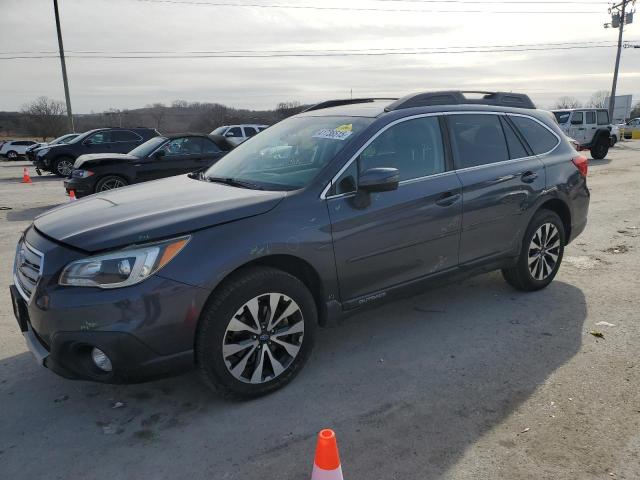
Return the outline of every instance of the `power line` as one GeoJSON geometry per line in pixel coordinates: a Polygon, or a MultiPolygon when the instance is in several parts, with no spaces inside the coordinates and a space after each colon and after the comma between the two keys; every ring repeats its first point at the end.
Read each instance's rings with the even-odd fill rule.
{"type": "MultiPolygon", "coordinates": [[[[517,48],[483,49],[447,51],[439,50],[379,52],[328,52],[324,51],[299,53],[257,54],[252,53],[239,55],[233,54],[176,55],[151,56],[147,55],[66,55],[66,58],[83,59],[201,59],[222,58],[229,59],[252,58],[285,58],[308,57],[342,57],[365,56],[422,55],[453,54],[476,53],[497,53],[566,50],[597,48],[614,48],[616,45],[585,45],[583,46],[554,46],[535,48],[517,48]]],[[[6,57],[0,57],[0,60],[35,59],[48,59],[57,57],[53,55],[23,56],[18,55],[6,57]]]]}
{"type": "MultiPolygon", "coordinates": [[[[389,47],[377,48],[330,49],[312,50],[314,49],[280,50],[190,50],[182,51],[160,50],[115,50],[111,51],[99,50],[66,50],[67,53],[84,54],[102,54],[106,55],[113,54],[216,54],[239,53],[304,53],[308,52],[313,53],[334,52],[389,51],[440,50],[477,49],[485,49],[519,47],[571,46],[576,45],[580,46],[593,45],[610,46],[605,44],[616,44],[616,42],[611,40],[602,40],[600,41],[556,42],[525,44],[453,46],[421,47],[403,47],[393,48],[389,47]]],[[[58,52],[50,50],[51,51],[16,51],[0,52],[0,55],[23,55],[54,54],[58,52]]]]}
{"type": "Polygon", "coordinates": [[[472,10],[450,9],[413,9],[401,8],[385,9],[373,7],[363,7],[359,8],[340,6],[334,6],[295,5],[275,4],[239,3],[231,2],[216,2],[185,0],[134,0],[143,3],[189,5],[223,7],[238,7],[274,9],[311,10],[322,11],[338,11],[342,12],[346,11],[363,12],[385,12],[389,13],[400,12],[423,13],[479,13],[502,14],[598,14],[601,12],[593,11],[544,11],[532,10],[528,11],[516,10],[504,11],[506,10],[490,10],[484,9],[472,10]]]}

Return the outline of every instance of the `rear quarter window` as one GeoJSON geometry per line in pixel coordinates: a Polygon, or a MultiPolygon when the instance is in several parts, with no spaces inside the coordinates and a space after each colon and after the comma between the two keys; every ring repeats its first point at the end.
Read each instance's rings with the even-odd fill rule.
{"type": "Polygon", "coordinates": [[[534,154],[538,155],[546,153],[552,150],[558,145],[559,141],[556,135],[538,122],[528,117],[514,116],[509,116],[523,136],[531,148],[534,154]]]}

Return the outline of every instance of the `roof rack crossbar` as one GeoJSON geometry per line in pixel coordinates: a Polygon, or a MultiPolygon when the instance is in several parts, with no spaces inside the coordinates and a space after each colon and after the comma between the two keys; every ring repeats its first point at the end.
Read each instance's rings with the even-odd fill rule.
{"type": "Polygon", "coordinates": [[[366,98],[344,99],[327,100],[311,106],[302,111],[307,112],[321,109],[352,104],[367,103],[373,102],[377,100],[397,100],[397,98],[366,98]]]}
{"type": "Polygon", "coordinates": [[[489,105],[522,108],[529,109],[535,109],[536,107],[532,101],[526,94],[507,92],[475,91],[465,91],[454,90],[450,91],[425,92],[407,95],[388,105],[385,109],[387,112],[406,108],[442,105],[476,104],[483,105],[489,105]],[[469,98],[464,94],[480,94],[481,98],[469,98]]]}

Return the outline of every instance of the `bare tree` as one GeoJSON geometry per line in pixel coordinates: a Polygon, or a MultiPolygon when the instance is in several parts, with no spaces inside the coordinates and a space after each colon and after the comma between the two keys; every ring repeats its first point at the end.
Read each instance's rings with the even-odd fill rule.
{"type": "Polygon", "coordinates": [[[590,98],[590,99],[586,105],[593,108],[608,108],[607,98],[610,96],[609,91],[605,90],[599,90],[594,92],[590,98]]]}
{"type": "Polygon", "coordinates": [[[155,128],[159,131],[161,127],[162,122],[166,114],[167,107],[161,103],[155,103],[148,106],[149,112],[151,116],[155,122],[155,128]]]}
{"type": "Polygon", "coordinates": [[[177,99],[179,100],[174,100],[171,105],[171,108],[181,108],[183,109],[188,107],[189,106],[187,101],[185,100],[177,99]]]}
{"type": "Polygon", "coordinates": [[[65,132],[66,121],[64,116],[67,112],[63,102],[51,99],[45,96],[41,96],[34,101],[23,106],[22,112],[26,117],[27,128],[31,134],[42,137],[45,142],[48,137],[55,137],[65,132]]]}
{"type": "Polygon", "coordinates": [[[300,102],[296,100],[296,101],[281,102],[277,104],[276,111],[277,118],[280,120],[296,114],[301,112],[303,109],[300,102]]]}
{"type": "Polygon", "coordinates": [[[562,96],[557,99],[554,108],[561,109],[567,109],[578,108],[582,106],[580,101],[574,97],[568,96],[562,96]]]}

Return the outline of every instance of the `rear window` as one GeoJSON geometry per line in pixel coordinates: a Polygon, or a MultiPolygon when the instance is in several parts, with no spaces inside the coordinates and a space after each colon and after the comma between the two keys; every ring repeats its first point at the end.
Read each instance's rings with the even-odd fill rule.
{"type": "Polygon", "coordinates": [[[555,116],[558,123],[561,124],[567,124],[571,115],[571,112],[553,112],[555,116]]]}
{"type": "Polygon", "coordinates": [[[609,118],[608,112],[606,111],[597,111],[597,124],[600,125],[607,125],[610,123],[609,118]]]}
{"type": "Polygon", "coordinates": [[[451,134],[452,144],[457,164],[456,168],[461,169],[504,161],[510,159],[505,138],[498,116],[489,114],[458,114],[449,116],[448,121],[451,134]]]}
{"type": "Polygon", "coordinates": [[[518,116],[510,116],[510,117],[533,151],[537,155],[547,153],[557,146],[559,142],[558,138],[550,130],[531,118],[518,116]]]}

